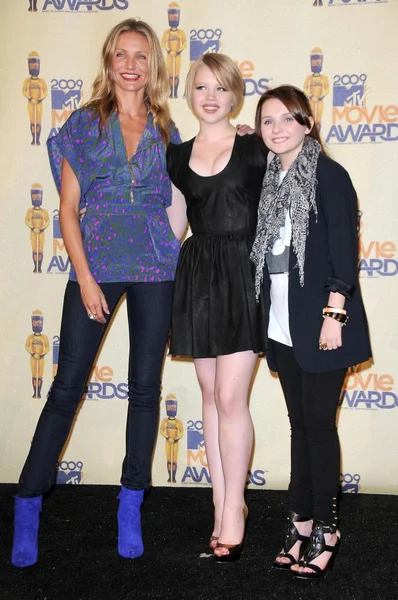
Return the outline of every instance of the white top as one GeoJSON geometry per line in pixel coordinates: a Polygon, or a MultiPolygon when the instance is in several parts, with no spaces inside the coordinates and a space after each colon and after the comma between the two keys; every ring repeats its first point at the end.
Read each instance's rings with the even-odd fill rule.
{"type": "MultiPolygon", "coordinates": [[[[277,341],[288,346],[293,346],[290,334],[289,321],[288,296],[288,289],[289,285],[288,272],[282,273],[270,274],[271,283],[270,294],[271,303],[269,317],[268,335],[270,339],[277,341]]],[[[275,243],[271,251],[274,256],[280,255],[286,251],[290,251],[292,229],[291,231],[291,221],[289,211],[287,211],[284,226],[280,228],[280,237],[275,243]]],[[[282,183],[287,171],[281,171],[279,185],[282,183]]]]}

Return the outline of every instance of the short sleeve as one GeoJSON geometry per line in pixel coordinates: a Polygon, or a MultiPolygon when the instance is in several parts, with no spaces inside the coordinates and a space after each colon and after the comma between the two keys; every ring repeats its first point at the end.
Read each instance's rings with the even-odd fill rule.
{"type": "Polygon", "coordinates": [[[265,170],[267,163],[267,159],[269,151],[265,145],[262,139],[260,138],[255,134],[250,135],[253,151],[253,158],[254,166],[261,169],[265,170]]]}
{"type": "Polygon", "coordinates": [[[173,142],[168,145],[166,157],[167,163],[167,170],[169,177],[171,181],[177,188],[181,190],[176,165],[176,152],[178,151],[178,147],[173,142]]]}
{"type": "Polygon", "coordinates": [[[174,144],[181,144],[182,140],[178,129],[174,123],[175,122],[171,122],[170,127],[170,142],[174,144]]]}
{"type": "Polygon", "coordinates": [[[79,183],[81,191],[83,191],[84,139],[84,120],[81,111],[78,110],[71,114],[68,119],[57,134],[47,140],[47,147],[51,169],[58,192],[59,194],[61,190],[61,181],[62,159],[65,157],[75,174],[79,183]]]}

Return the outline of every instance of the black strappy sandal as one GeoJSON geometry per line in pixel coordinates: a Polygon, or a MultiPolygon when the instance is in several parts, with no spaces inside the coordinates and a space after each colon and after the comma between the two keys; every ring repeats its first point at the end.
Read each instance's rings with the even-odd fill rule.
{"type": "Polygon", "coordinates": [[[298,566],[303,567],[310,568],[313,572],[304,572],[293,570],[292,571],[293,576],[302,579],[317,579],[324,575],[327,570],[332,568],[334,561],[340,542],[340,534],[337,532],[335,527],[325,525],[323,521],[315,521],[313,529],[304,553],[302,559],[297,562],[298,566]],[[332,554],[325,568],[323,570],[317,565],[310,563],[324,552],[331,552],[332,554]],[[326,544],[324,536],[325,533],[337,533],[338,537],[336,544],[332,546],[326,544]]]}
{"type": "Polygon", "coordinates": [[[298,531],[295,525],[296,522],[303,522],[311,520],[306,517],[301,517],[296,513],[290,510],[287,520],[286,530],[283,547],[283,552],[279,553],[273,563],[273,568],[287,570],[293,565],[298,562],[290,552],[296,542],[300,541],[301,545],[299,554],[299,558],[304,553],[305,546],[310,537],[301,535],[298,531]],[[289,563],[281,562],[277,560],[279,558],[287,558],[291,561],[289,563]]]}

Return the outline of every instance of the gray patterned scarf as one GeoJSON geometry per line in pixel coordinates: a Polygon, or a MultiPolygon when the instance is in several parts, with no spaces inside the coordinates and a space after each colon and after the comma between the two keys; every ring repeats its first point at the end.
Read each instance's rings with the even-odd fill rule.
{"type": "Polygon", "coordinates": [[[316,171],[318,159],[321,148],[319,143],[310,136],[306,136],[302,148],[287,173],[281,185],[279,185],[281,166],[280,158],[276,155],[272,160],[266,172],[263,182],[259,205],[256,235],[250,257],[256,267],[255,282],[256,298],[258,299],[263,278],[263,272],[266,254],[272,249],[274,244],[280,235],[280,228],[284,226],[287,210],[291,209],[292,235],[292,247],[297,259],[299,274],[300,285],[304,286],[304,267],[306,238],[308,234],[309,222],[309,215],[311,208],[317,216],[317,209],[315,198],[317,181],[316,176],[316,171]]]}

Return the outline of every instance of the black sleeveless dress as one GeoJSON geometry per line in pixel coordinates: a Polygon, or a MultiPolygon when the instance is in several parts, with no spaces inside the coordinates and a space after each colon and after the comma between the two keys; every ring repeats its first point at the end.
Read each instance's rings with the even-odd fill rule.
{"type": "Polygon", "coordinates": [[[169,144],[167,154],[168,172],[172,182],[185,196],[188,220],[193,234],[182,245],[177,268],[174,287],[170,349],[172,355],[206,358],[251,350],[256,353],[263,353],[267,348],[266,317],[262,297],[258,303],[255,298],[254,279],[255,268],[249,258],[256,230],[257,212],[262,182],[266,168],[267,149],[256,135],[236,136],[230,160],[225,168],[218,174],[206,177],[196,174],[189,166],[194,139],[179,145],[169,144]]]}

